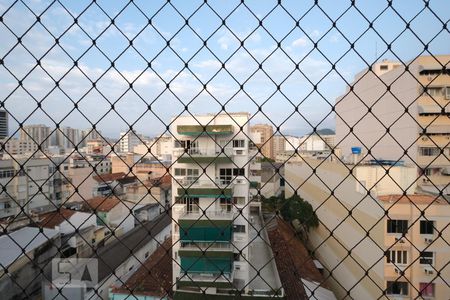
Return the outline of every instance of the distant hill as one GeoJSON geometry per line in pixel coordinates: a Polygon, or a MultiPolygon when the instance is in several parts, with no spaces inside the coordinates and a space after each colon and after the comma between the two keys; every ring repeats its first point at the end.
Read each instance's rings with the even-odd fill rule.
{"type": "MultiPolygon", "coordinates": [[[[315,134],[322,135],[334,135],[335,133],[335,131],[331,129],[327,128],[323,128],[325,129],[318,129],[315,133],[315,134]]],[[[312,134],[314,134],[314,132],[309,133],[312,134]]]]}

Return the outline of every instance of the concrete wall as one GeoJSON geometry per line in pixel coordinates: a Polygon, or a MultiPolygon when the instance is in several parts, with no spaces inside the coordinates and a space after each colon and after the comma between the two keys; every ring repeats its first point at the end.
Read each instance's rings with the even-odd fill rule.
{"type": "Polygon", "coordinates": [[[383,223],[378,223],[379,219],[383,218],[384,212],[380,204],[370,196],[356,191],[357,182],[349,177],[345,178],[349,173],[345,166],[335,163],[325,162],[316,170],[316,174],[312,174],[312,169],[308,165],[316,168],[320,161],[308,160],[308,164],[302,163],[289,164],[285,165],[286,191],[286,197],[291,197],[296,189],[298,194],[313,206],[321,223],[319,227],[310,232],[310,250],[314,250],[316,256],[326,269],[330,270],[334,269],[331,277],[327,280],[334,293],[340,298],[346,297],[346,291],[352,289],[350,296],[356,299],[375,299],[382,293],[378,287],[383,285],[383,260],[377,261],[384,256],[383,249],[378,246],[383,244],[383,223]],[[370,269],[369,276],[365,276],[365,269],[370,269]],[[353,248],[350,258],[347,251],[353,248]],[[370,231],[370,238],[366,236],[366,231],[370,231]],[[348,210],[352,210],[353,215],[349,216],[348,210]],[[334,196],[330,193],[334,189],[334,196]]]}

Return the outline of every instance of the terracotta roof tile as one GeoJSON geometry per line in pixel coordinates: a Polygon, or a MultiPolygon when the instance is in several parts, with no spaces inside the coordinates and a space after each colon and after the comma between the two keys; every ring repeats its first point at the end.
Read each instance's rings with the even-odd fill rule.
{"type": "Polygon", "coordinates": [[[130,295],[130,289],[134,295],[142,295],[156,297],[167,297],[172,298],[173,293],[172,290],[172,239],[168,237],[155,251],[133,275],[127,280],[123,286],[119,287],[113,288],[113,293],[130,295]]]}
{"type": "Polygon", "coordinates": [[[93,179],[98,182],[102,183],[104,182],[108,182],[124,178],[127,175],[123,172],[117,172],[119,173],[103,174],[97,176],[93,176],[93,179]]]}
{"type": "Polygon", "coordinates": [[[308,299],[301,280],[303,278],[311,281],[315,281],[320,283],[324,281],[323,277],[317,268],[314,263],[314,258],[310,256],[307,250],[301,241],[295,236],[293,228],[281,219],[276,219],[277,225],[273,229],[268,232],[274,255],[277,267],[283,287],[286,293],[286,299],[308,299]]]}
{"type": "Polygon", "coordinates": [[[85,201],[83,204],[83,208],[86,210],[95,210],[103,212],[107,212],[111,210],[120,203],[122,202],[120,199],[115,196],[104,197],[102,196],[98,196],[85,201]]]}
{"type": "Polygon", "coordinates": [[[55,228],[53,227],[58,226],[63,222],[67,220],[74,214],[75,214],[75,211],[69,209],[61,208],[60,207],[59,212],[55,211],[47,213],[43,215],[42,214],[42,219],[38,223],[40,227],[51,228],[55,228]]]}

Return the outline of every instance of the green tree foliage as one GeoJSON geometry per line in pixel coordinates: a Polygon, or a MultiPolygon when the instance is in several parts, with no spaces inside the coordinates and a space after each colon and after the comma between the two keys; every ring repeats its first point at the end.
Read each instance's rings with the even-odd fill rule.
{"type": "Polygon", "coordinates": [[[293,195],[292,197],[285,199],[282,197],[272,197],[263,199],[263,204],[265,209],[271,211],[275,211],[279,210],[283,218],[287,221],[291,222],[297,220],[308,230],[311,228],[316,228],[319,224],[319,220],[310,203],[306,201],[297,195],[293,195]]]}

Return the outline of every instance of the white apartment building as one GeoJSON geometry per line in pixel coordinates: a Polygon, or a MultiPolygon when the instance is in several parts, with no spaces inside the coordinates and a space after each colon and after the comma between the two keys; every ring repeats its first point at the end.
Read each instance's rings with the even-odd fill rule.
{"type": "Polygon", "coordinates": [[[259,210],[259,203],[249,203],[250,189],[260,182],[250,182],[250,151],[256,151],[249,148],[249,113],[232,113],[231,114],[186,116],[178,117],[172,120],[171,131],[174,135],[172,182],[172,238],[174,242],[173,251],[173,282],[176,295],[200,292],[204,289],[206,293],[232,297],[233,291],[242,290],[247,294],[257,290],[269,296],[273,289],[281,288],[276,267],[270,263],[270,250],[263,241],[259,242],[255,229],[261,226],[259,215],[252,210],[259,210]],[[257,277],[256,270],[250,266],[261,266],[261,274],[257,277]],[[252,247],[248,247],[248,242],[253,238],[252,247]]]}
{"type": "Polygon", "coordinates": [[[134,147],[142,143],[139,136],[138,136],[134,130],[132,131],[122,132],[120,133],[120,137],[118,145],[118,151],[121,153],[129,153],[134,151],[134,147]]]}

